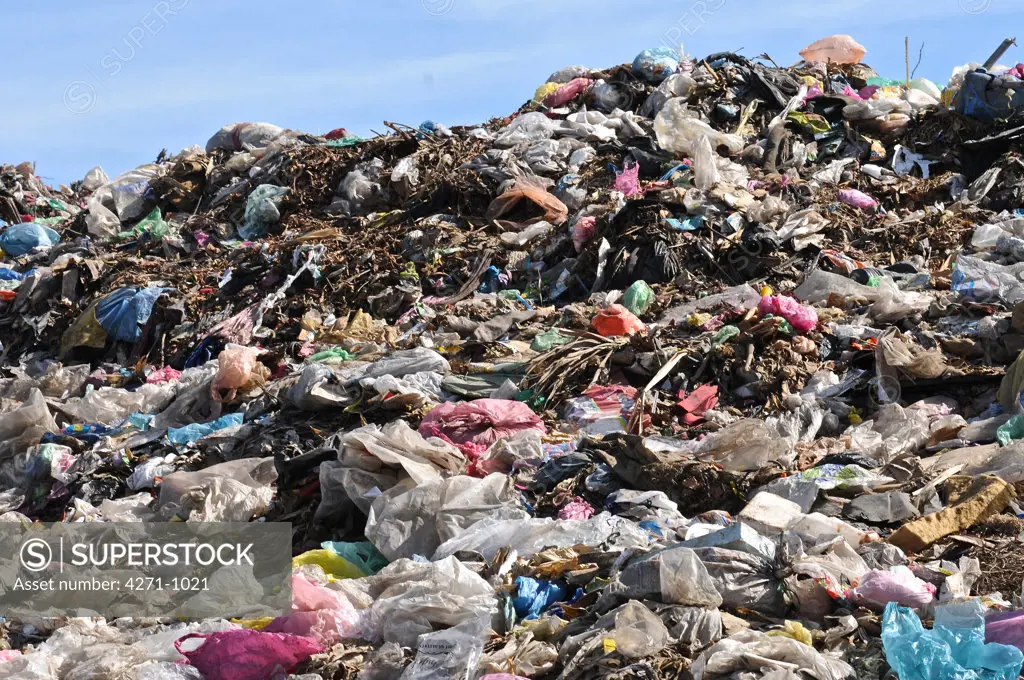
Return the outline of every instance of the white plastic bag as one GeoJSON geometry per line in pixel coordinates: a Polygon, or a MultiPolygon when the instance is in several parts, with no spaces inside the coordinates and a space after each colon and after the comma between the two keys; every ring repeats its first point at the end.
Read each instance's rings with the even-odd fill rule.
{"type": "Polygon", "coordinates": [[[47,432],[54,433],[58,431],[56,424],[48,409],[42,393],[34,387],[30,392],[28,399],[18,407],[5,413],[0,413],[0,453],[6,454],[19,453],[25,450],[28,446],[38,443],[39,439],[47,432]]]}
{"type": "Polygon", "coordinates": [[[743,138],[737,135],[721,133],[706,123],[697,118],[695,113],[687,109],[682,97],[668,100],[656,118],[654,126],[658,142],[662,149],[678,154],[693,156],[695,145],[701,136],[706,135],[713,148],[725,147],[730,155],[740,153],[745,146],[743,138]]]}
{"type": "Polygon", "coordinates": [[[833,295],[841,299],[849,298],[860,299],[873,302],[881,297],[880,289],[862,285],[844,276],[817,269],[808,275],[802,284],[793,293],[795,297],[807,304],[814,304],[828,301],[833,295]]]}
{"type": "Polygon", "coordinates": [[[716,163],[717,159],[707,135],[701,135],[694,145],[693,155],[694,165],[694,183],[697,188],[703,191],[708,191],[721,180],[716,163]]]}
{"type": "Polygon", "coordinates": [[[726,470],[740,472],[759,470],[770,462],[784,459],[790,455],[792,445],[796,443],[780,436],[779,432],[764,421],[756,419],[742,419],[709,436],[701,442],[697,455],[701,459],[715,462],[723,466],[726,470]]]}
{"type": "Polygon", "coordinates": [[[219,150],[237,151],[244,150],[250,150],[264,147],[280,137],[286,130],[273,124],[256,122],[258,123],[236,123],[227,125],[222,128],[209,139],[205,147],[207,153],[219,150]]]}
{"type": "Polygon", "coordinates": [[[545,221],[540,221],[518,232],[512,231],[501,233],[499,236],[504,244],[511,247],[520,248],[524,246],[531,241],[547,235],[553,228],[551,224],[545,221]]]}
{"type": "Polygon", "coordinates": [[[544,139],[550,139],[554,134],[557,124],[541,112],[531,112],[519,116],[507,126],[498,132],[494,141],[494,146],[498,148],[509,148],[524,142],[532,142],[544,139]]]}
{"type": "Polygon", "coordinates": [[[656,90],[647,98],[640,110],[640,115],[648,118],[652,118],[658,115],[668,101],[677,97],[685,100],[696,84],[689,74],[677,73],[670,76],[660,84],[656,90]]]}
{"type": "Polygon", "coordinates": [[[485,627],[478,621],[471,621],[448,629],[422,635],[419,640],[416,656],[401,676],[401,680],[452,680],[458,678],[470,678],[475,670],[483,650],[483,642],[485,627]]]}
{"type": "Polygon", "coordinates": [[[472,621],[482,621],[489,624],[493,614],[497,612],[497,602],[494,589],[488,582],[453,557],[434,562],[418,562],[402,559],[393,562],[376,575],[361,579],[338,582],[354,604],[368,601],[364,622],[364,635],[367,639],[398,643],[404,646],[414,646],[419,636],[437,629],[472,621]]]}
{"type": "Polygon", "coordinates": [[[88,191],[94,191],[108,182],[109,178],[100,166],[96,166],[87,172],[82,181],[82,189],[88,191]]]}
{"type": "Polygon", "coordinates": [[[696,555],[707,570],[709,578],[725,606],[732,608],[741,608],[755,610],[771,616],[783,616],[787,609],[780,582],[775,579],[771,564],[762,557],[749,553],[721,548],[707,547],[693,549],[696,555]]]}
{"type": "Polygon", "coordinates": [[[273,494],[272,484],[278,478],[273,457],[243,459],[221,463],[195,472],[176,472],[164,478],[160,486],[160,505],[173,509],[177,505],[193,507],[202,521],[250,521],[255,514],[266,509],[273,494]]]}
{"type": "Polygon", "coordinates": [[[613,544],[618,547],[646,547],[649,543],[649,535],[635,523],[609,514],[605,512],[585,520],[558,520],[547,518],[519,519],[513,520],[485,519],[475,524],[462,534],[442,544],[435,553],[433,559],[442,559],[461,551],[477,552],[490,559],[502,548],[509,546],[516,550],[521,557],[527,558],[549,547],[570,547],[577,544],[597,545],[613,539],[613,544]]]}
{"type": "Polygon", "coordinates": [[[677,546],[643,556],[629,564],[606,589],[606,594],[611,597],[645,598],[653,596],[668,604],[678,604],[705,607],[719,607],[723,601],[707,569],[694,550],[677,546]]]}
{"type": "Polygon", "coordinates": [[[669,633],[663,621],[640,602],[632,600],[605,616],[596,623],[597,627],[601,627],[603,621],[610,618],[615,622],[611,637],[615,640],[616,650],[628,658],[641,658],[653,656],[659,653],[669,642],[669,633]]]}
{"type": "Polygon", "coordinates": [[[394,487],[376,498],[368,514],[365,535],[387,559],[409,558],[430,555],[445,541],[461,535],[482,519],[526,520],[530,514],[515,505],[517,494],[510,477],[495,473],[483,479],[465,476],[432,480],[415,486],[407,482],[394,487]]]}
{"type": "Polygon", "coordinates": [[[139,219],[149,212],[155,200],[150,189],[150,181],[166,174],[166,170],[161,166],[154,164],[147,164],[121,174],[96,193],[109,191],[118,217],[123,221],[131,221],[139,219]]]}
{"type": "Polygon", "coordinates": [[[121,230],[121,223],[117,215],[103,204],[102,196],[94,194],[87,199],[86,206],[88,213],[86,217],[86,225],[88,233],[95,238],[103,239],[115,237],[121,230]]]}
{"type": "Polygon", "coordinates": [[[391,174],[390,178],[392,185],[401,196],[406,197],[410,196],[415,190],[419,183],[420,173],[416,158],[410,156],[402,159],[397,163],[391,174]]]}
{"type": "Polygon", "coordinates": [[[695,680],[724,676],[741,675],[743,671],[762,672],[767,668],[780,667],[789,671],[797,669],[819,680],[849,680],[855,677],[854,668],[837,657],[817,652],[815,648],[788,637],[773,637],[759,631],[745,630],[720,641],[705,651],[694,661],[691,671],[695,680]]]}

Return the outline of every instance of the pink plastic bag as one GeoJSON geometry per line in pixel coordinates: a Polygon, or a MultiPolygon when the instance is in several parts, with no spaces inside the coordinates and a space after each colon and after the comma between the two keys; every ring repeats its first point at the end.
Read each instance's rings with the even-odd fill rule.
{"type": "Polygon", "coordinates": [[[816,41],[799,52],[800,56],[807,61],[822,61],[840,64],[853,64],[860,63],[866,53],[866,49],[849,35],[834,35],[816,41]]]}
{"type": "Polygon", "coordinates": [[[897,566],[887,570],[871,570],[863,576],[859,585],[847,592],[847,597],[857,604],[870,605],[881,608],[890,602],[896,602],[902,606],[918,608],[925,606],[934,600],[936,587],[918,578],[906,566],[897,566]]]}
{"type": "Polygon", "coordinates": [[[617,173],[615,181],[613,185],[613,190],[620,191],[626,196],[638,195],[643,193],[639,180],[639,164],[635,163],[626,166],[622,172],[617,173]]]}
{"type": "Polygon", "coordinates": [[[770,314],[783,317],[790,323],[797,332],[804,333],[814,329],[818,322],[818,316],[815,309],[801,304],[793,298],[781,296],[763,296],[758,306],[759,313],[763,315],[770,314]]]}
{"type": "Polygon", "coordinates": [[[223,402],[231,402],[237,394],[237,390],[250,382],[255,368],[260,350],[256,348],[237,346],[229,346],[221,352],[218,358],[218,370],[212,385],[212,394],[215,400],[223,402]]]}
{"type": "Polygon", "coordinates": [[[681,400],[677,404],[685,413],[681,419],[684,424],[693,426],[704,422],[704,412],[715,408],[718,403],[718,386],[709,384],[699,386],[688,395],[681,390],[679,395],[681,400]]]}
{"type": "Polygon", "coordinates": [[[577,96],[587,91],[590,87],[593,81],[587,78],[576,78],[567,83],[560,86],[556,91],[544,98],[543,105],[553,108],[557,108],[563,106],[571,101],[577,96]]]}
{"type": "Polygon", "coordinates": [[[596,217],[590,216],[580,218],[572,228],[572,237],[575,249],[577,253],[581,252],[584,246],[593,236],[596,231],[596,217]]]}
{"type": "Polygon", "coordinates": [[[855,207],[867,210],[873,210],[878,206],[878,202],[873,198],[856,189],[845,189],[838,192],[838,199],[842,202],[855,207]]]}
{"type": "Polygon", "coordinates": [[[147,378],[147,383],[155,384],[159,384],[178,380],[181,376],[181,372],[169,366],[164,366],[163,368],[153,371],[147,378]]]}
{"type": "Polygon", "coordinates": [[[327,609],[355,614],[355,610],[345,595],[339,591],[316,584],[300,573],[295,573],[292,578],[292,607],[294,611],[304,611],[309,612],[327,609]]]}
{"type": "Polygon", "coordinates": [[[559,510],[558,519],[563,520],[584,520],[594,516],[595,510],[588,502],[581,498],[576,497],[571,501],[559,510]]]}
{"type": "Polygon", "coordinates": [[[264,628],[261,632],[272,633],[281,633],[315,639],[322,644],[330,646],[344,639],[358,637],[358,631],[340,612],[329,610],[321,610],[305,612],[295,612],[291,615],[277,618],[264,628]]]}
{"type": "Polygon", "coordinates": [[[23,653],[19,650],[2,650],[0,653],[0,663],[14,659],[20,656],[23,653]]]}
{"type": "Polygon", "coordinates": [[[299,572],[292,575],[292,615],[277,618],[262,631],[267,632],[285,633],[307,637],[312,637],[324,644],[331,645],[343,639],[357,637],[360,629],[360,615],[343,593],[315,583],[299,572]]]}
{"type": "Polygon", "coordinates": [[[498,440],[511,437],[524,430],[534,430],[546,434],[546,428],[541,420],[527,405],[520,402],[496,399],[479,399],[471,402],[443,403],[429,412],[420,425],[419,432],[425,437],[437,436],[477,455],[498,440]]]}
{"type": "Polygon", "coordinates": [[[209,634],[193,633],[184,636],[175,641],[175,649],[188,659],[189,663],[200,671],[206,680],[265,680],[278,670],[290,673],[312,655],[324,651],[325,647],[310,638],[255,630],[232,630],[209,634]],[[183,643],[191,638],[204,641],[198,648],[186,651],[182,647],[183,643]]]}
{"type": "Polygon", "coordinates": [[[804,104],[805,104],[812,99],[823,95],[824,93],[820,86],[818,84],[814,84],[809,88],[807,93],[804,99],[804,104]]]}

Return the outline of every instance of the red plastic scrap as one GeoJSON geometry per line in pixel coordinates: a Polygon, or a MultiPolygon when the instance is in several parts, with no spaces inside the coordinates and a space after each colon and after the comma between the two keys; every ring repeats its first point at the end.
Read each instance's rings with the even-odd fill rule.
{"type": "Polygon", "coordinates": [[[601,335],[605,337],[612,337],[628,335],[645,331],[647,327],[636,316],[620,304],[612,304],[598,313],[592,320],[591,326],[601,335]]]}
{"type": "Polygon", "coordinates": [[[442,403],[429,412],[420,425],[419,432],[425,437],[439,437],[454,444],[465,454],[471,457],[477,456],[500,439],[510,437],[523,430],[535,430],[543,435],[548,431],[539,417],[525,404],[515,401],[495,399],[479,399],[471,402],[442,403]]]}
{"type": "Polygon", "coordinates": [[[708,410],[715,408],[718,403],[718,386],[709,384],[705,384],[698,387],[687,396],[684,390],[680,390],[678,406],[686,412],[681,419],[685,425],[697,425],[704,421],[704,413],[708,410]]]}

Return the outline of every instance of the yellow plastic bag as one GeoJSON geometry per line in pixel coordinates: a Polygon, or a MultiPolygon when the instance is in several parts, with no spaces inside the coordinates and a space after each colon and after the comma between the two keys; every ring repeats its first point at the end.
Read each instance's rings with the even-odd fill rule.
{"type": "Polygon", "coordinates": [[[58,358],[62,359],[66,354],[76,347],[88,347],[98,349],[105,347],[108,335],[99,322],[96,315],[96,304],[93,304],[66,330],[62,337],[60,354],[58,358]]]}
{"type": "Polygon", "coordinates": [[[533,97],[533,102],[541,102],[549,95],[557,91],[560,86],[558,83],[548,82],[537,88],[533,97]]]}
{"type": "Polygon", "coordinates": [[[264,628],[274,621],[276,617],[259,617],[261,618],[249,619],[230,619],[230,622],[240,626],[245,629],[260,630],[264,628]]]}
{"type": "Polygon", "coordinates": [[[809,646],[813,646],[813,643],[810,631],[800,623],[795,621],[786,620],[784,626],[781,630],[772,630],[767,633],[768,636],[790,638],[809,646]]]}
{"type": "Polygon", "coordinates": [[[324,549],[317,549],[308,551],[292,559],[292,569],[307,565],[319,565],[331,580],[355,578],[360,578],[366,575],[357,566],[332,551],[324,549]]]}

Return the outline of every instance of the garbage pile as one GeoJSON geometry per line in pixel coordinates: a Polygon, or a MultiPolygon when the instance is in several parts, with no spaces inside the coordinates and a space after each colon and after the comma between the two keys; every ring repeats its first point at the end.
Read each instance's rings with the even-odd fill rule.
{"type": "Polygon", "coordinates": [[[269,620],[10,619],[3,622],[0,676],[31,680],[134,679],[141,680],[639,678],[847,679],[1016,678],[1024,658],[1024,525],[1017,497],[1024,479],[1024,101],[1024,65],[999,67],[1007,43],[986,63],[959,67],[943,89],[924,79],[889,80],[862,62],[866,51],[848,36],[833,36],[806,48],[794,68],[726,52],[698,59],[659,47],[606,71],[573,65],[557,72],[513,115],[473,127],[387,124],[392,133],[365,140],[339,129],[321,138],[263,123],[228,124],[207,142],[110,179],[98,168],[70,187],[45,187],[28,164],[0,168],[1,520],[13,522],[291,522],[293,529],[293,613],[269,620]]]}

